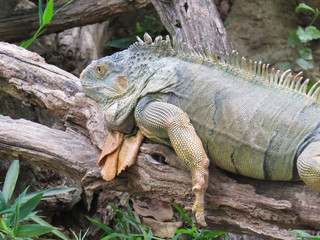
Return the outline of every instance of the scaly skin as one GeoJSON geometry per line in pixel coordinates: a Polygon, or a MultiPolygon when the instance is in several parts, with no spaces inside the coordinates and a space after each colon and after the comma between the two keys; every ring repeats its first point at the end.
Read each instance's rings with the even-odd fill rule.
{"type": "Polygon", "coordinates": [[[294,77],[286,71],[280,76],[275,70],[268,71],[267,66],[242,60],[240,65],[234,53],[227,62],[219,61],[210,51],[206,54],[201,51],[187,50],[181,51],[182,47],[172,47],[168,38],[164,41],[158,38],[153,42],[147,34],[143,43],[142,39],[127,50],[95,61],[82,72],[81,78],[85,93],[99,102],[104,113],[107,126],[111,129],[129,134],[134,125],[138,126],[142,134],[154,141],[172,146],[180,159],[184,161],[192,174],[193,189],[196,196],[194,207],[197,221],[205,225],[203,206],[208,179],[208,156],[213,164],[231,172],[259,179],[288,181],[301,179],[312,188],[320,191],[320,156],[319,152],[320,142],[320,116],[319,95],[320,89],[313,88],[306,94],[307,80],[302,83],[299,74],[294,77]]]}
{"type": "Polygon", "coordinates": [[[204,195],[208,185],[208,172],[209,160],[206,154],[201,141],[197,135],[194,128],[190,122],[189,117],[179,108],[174,105],[162,102],[155,102],[147,97],[139,101],[135,111],[135,118],[140,129],[145,136],[155,141],[159,141],[159,139],[169,139],[171,144],[179,158],[186,164],[187,168],[191,171],[193,188],[192,189],[195,194],[195,202],[193,207],[193,211],[196,215],[197,222],[202,225],[206,225],[204,217],[204,212],[203,208],[204,204],[204,195]]]}

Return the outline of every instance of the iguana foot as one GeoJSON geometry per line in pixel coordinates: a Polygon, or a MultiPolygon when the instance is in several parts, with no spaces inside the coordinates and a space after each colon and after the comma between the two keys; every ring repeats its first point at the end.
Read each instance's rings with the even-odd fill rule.
{"type": "Polygon", "coordinates": [[[104,180],[109,181],[113,180],[116,176],[120,174],[122,170],[134,164],[136,158],[141,144],[145,136],[139,131],[138,131],[136,136],[124,136],[122,133],[115,131],[109,133],[106,142],[99,159],[98,164],[99,166],[103,166],[103,169],[101,171],[101,175],[104,180]]]}
{"type": "Polygon", "coordinates": [[[129,167],[134,164],[135,160],[136,160],[140,147],[144,138],[144,136],[139,129],[136,135],[137,136],[129,136],[125,138],[122,146],[121,147],[119,158],[117,171],[117,175],[118,175],[127,167],[129,167]]]}
{"type": "Polygon", "coordinates": [[[204,194],[205,192],[196,190],[195,192],[194,190],[195,197],[195,201],[192,210],[193,215],[195,218],[197,223],[201,225],[202,226],[207,226],[204,215],[204,194]]]}
{"type": "Polygon", "coordinates": [[[124,134],[120,132],[114,131],[110,131],[107,137],[107,139],[104,146],[98,161],[98,166],[104,166],[108,156],[110,155],[118,149],[120,148],[123,141],[124,134]]]}
{"type": "Polygon", "coordinates": [[[195,196],[195,201],[192,210],[196,220],[196,222],[202,226],[207,226],[204,215],[204,198],[206,190],[208,186],[208,170],[209,160],[206,156],[201,163],[196,169],[192,170],[193,187],[192,190],[194,192],[195,196]]]}
{"type": "Polygon", "coordinates": [[[104,180],[106,181],[110,181],[114,179],[116,177],[117,173],[118,163],[119,155],[121,148],[119,147],[112,153],[104,157],[106,158],[105,163],[101,171],[101,175],[104,180]]]}

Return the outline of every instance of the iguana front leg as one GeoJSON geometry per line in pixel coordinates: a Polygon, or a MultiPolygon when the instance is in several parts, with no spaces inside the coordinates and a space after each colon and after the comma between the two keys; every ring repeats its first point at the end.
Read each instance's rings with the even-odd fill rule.
{"type": "Polygon", "coordinates": [[[143,98],[138,104],[135,111],[135,117],[139,128],[146,137],[157,142],[164,143],[169,139],[171,144],[179,158],[184,161],[187,167],[192,172],[192,181],[193,187],[192,189],[195,194],[195,202],[193,208],[198,223],[202,225],[206,225],[204,215],[204,195],[208,185],[208,172],[209,160],[204,150],[201,140],[197,135],[194,128],[190,122],[189,117],[179,108],[172,104],[161,102],[150,102],[147,98],[143,98]]]}

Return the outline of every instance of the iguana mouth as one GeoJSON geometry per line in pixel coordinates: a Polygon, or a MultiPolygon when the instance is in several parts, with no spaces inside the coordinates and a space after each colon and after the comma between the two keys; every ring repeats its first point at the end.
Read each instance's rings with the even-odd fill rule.
{"type": "MultiPolygon", "coordinates": [[[[113,92],[118,94],[118,93],[117,89],[114,89],[109,87],[102,83],[94,83],[85,81],[81,81],[81,85],[82,83],[83,88],[90,89],[97,89],[93,91],[98,91],[98,88],[103,89],[103,88],[109,90],[107,91],[113,92]]],[[[121,96],[125,94],[124,92],[122,95],[121,93],[121,96]]]]}
{"type": "Polygon", "coordinates": [[[86,88],[92,88],[105,87],[105,85],[104,84],[100,84],[87,82],[83,82],[81,81],[82,86],[86,88]]]}

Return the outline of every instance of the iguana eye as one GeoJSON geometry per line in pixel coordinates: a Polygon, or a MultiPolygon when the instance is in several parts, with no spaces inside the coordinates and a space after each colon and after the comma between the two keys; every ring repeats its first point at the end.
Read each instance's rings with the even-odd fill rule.
{"type": "Polygon", "coordinates": [[[107,66],[103,65],[98,65],[95,67],[95,71],[99,77],[104,77],[105,74],[107,70],[107,66]]]}
{"type": "Polygon", "coordinates": [[[96,67],[96,71],[100,74],[103,74],[104,70],[103,66],[99,65],[96,67]]]}

